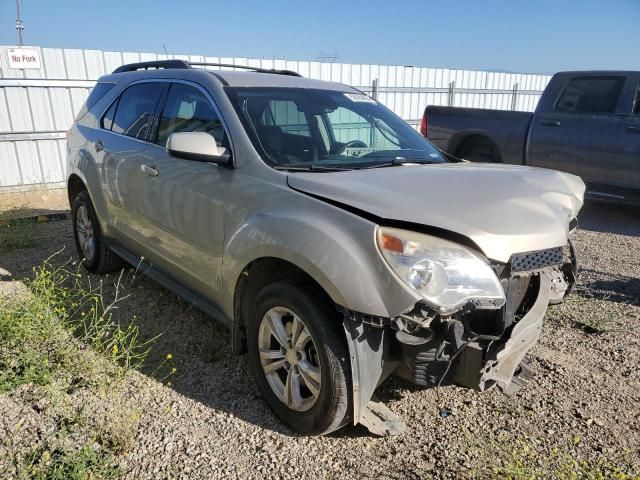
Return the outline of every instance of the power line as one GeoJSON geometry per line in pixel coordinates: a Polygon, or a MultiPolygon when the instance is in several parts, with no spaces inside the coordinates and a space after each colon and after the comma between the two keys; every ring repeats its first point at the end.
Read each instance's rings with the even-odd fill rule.
{"type": "Polygon", "coordinates": [[[326,54],[321,52],[317,57],[320,61],[324,62],[333,63],[337,61],[340,57],[337,51],[333,52],[335,53],[330,54],[326,54]]]}

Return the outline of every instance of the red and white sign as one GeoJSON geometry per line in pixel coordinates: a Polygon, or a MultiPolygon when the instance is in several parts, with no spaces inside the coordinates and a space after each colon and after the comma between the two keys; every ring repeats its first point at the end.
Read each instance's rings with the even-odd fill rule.
{"type": "Polygon", "coordinates": [[[27,48],[9,48],[7,52],[9,68],[16,69],[41,69],[40,49],[36,48],[27,48]]]}

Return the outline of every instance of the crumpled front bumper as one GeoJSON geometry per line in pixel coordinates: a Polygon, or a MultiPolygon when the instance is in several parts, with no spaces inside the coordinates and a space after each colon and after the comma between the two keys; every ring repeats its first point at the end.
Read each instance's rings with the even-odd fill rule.
{"type": "Polygon", "coordinates": [[[453,381],[464,386],[483,391],[496,385],[507,394],[515,393],[522,385],[517,377],[521,370],[520,366],[525,356],[537,341],[541,333],[544,316],[546,312],[552,292],[552,279],[549,273],[544,272],[539,275],[538,289],[536,299],[529,311],[513,326],[509,334],[500,340],[494,342],[487,348],[482,346],[477,342],[470,343],[462,354],[453,375],[453,381]]]}
{"type": "Polygon", "coordinates": [[[436,387],[444,380],[477,390],[486,390],[496,385],[507,394],[514,393],[523,385],[530,371],[523,360],[540,336],[545,313],[550,301],[566,291],[566,287],[558,291],[554,286],[557,268],[544,268],[532,274],[527,273],[526,292],[526,309],[500,334],[476,334],[467,331],[467,339],[458,348],[455,341],[440,330],[431,332],[424,343],[406,344],[401,341],[399,333],[385,319],[371,318],[344,310],[344,322],[352,368],[353,406],[353,422],[365,425],[371,432],[381,435],[396,434],[404,429],[402,421],[374,396],[374,390],[392,373],[408,379],[419,385],[436,387]]]}

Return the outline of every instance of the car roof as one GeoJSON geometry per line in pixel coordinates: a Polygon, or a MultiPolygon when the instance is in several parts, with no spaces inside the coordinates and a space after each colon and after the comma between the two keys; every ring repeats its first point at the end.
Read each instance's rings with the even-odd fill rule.
{"type": "Polygon", "coordinates": [[[624,76],[635,75],[640,73],[640,71],[626,70],[593,70],[583,71],[577,70],[575,71],[562,71],[554,74],[560,76],[560,75],[567,76],[624,76]]]}
{"type": "Polygon", "coordinates": [[[273,87],[298,88],[307,88],[331,90],[346,91],[354,91],[355,89],[346,85],[338,83],[306,78],[299,76],[271,73],[248,71],[215,70],[210,72],[221,80],[225,84],[230,86],[273,87]]]}
{"type": "Polygon", "coordinates": [[[123,82],[128,83],[149,78],[170,80],[171,79],[194,80],[206,75],[225,86],[242,87],[266,87],[299,88],[330,90],[346,92],[357,92],[357,89],[340,83],[311,79],[295,75],[275,72],[271,73],[263,71],[250,71],[216,70],[200,68],[164,68],[158,69],[127,71],[118,72],[103,76],[97,81],[104,82],[123,82]]]}

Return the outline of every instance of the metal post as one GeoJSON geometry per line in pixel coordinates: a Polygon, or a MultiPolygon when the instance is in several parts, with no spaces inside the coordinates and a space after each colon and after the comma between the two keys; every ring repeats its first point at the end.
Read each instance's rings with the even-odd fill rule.
{"type": "Polygon", "coordinates": [[[455,94],[455,81],[451,81],[449,85],[448,100],[448,106],[454,106],[455,94]]]}
{"type": "Polygon", "coordinates": [[[16,0],[16,10],[17,14],[16,25],[16,29],[18,30],[19,40],[19,46],[22,47],[23,45],[23,35],[24,25],[21,19],[20,6],[20,4],[21,0],[16,0]]]}
{"type": "MultiPolygon", "coordinates": [[[[372,81],[372,89],[371,96],[374,100],[378,101],[378,85],[379,81],[377,78],[372,81]]],[[[373,148],[375,144],[376,140],[376,129],[372,128],[370,129],[369,142],[369,147],[373,148]]]]}
{"type": "Polygon", "coordinates": [[[518,83],[513,84],[512,95],[511,110],[515,112],[517,104],[518,88],[518,83]]]}

